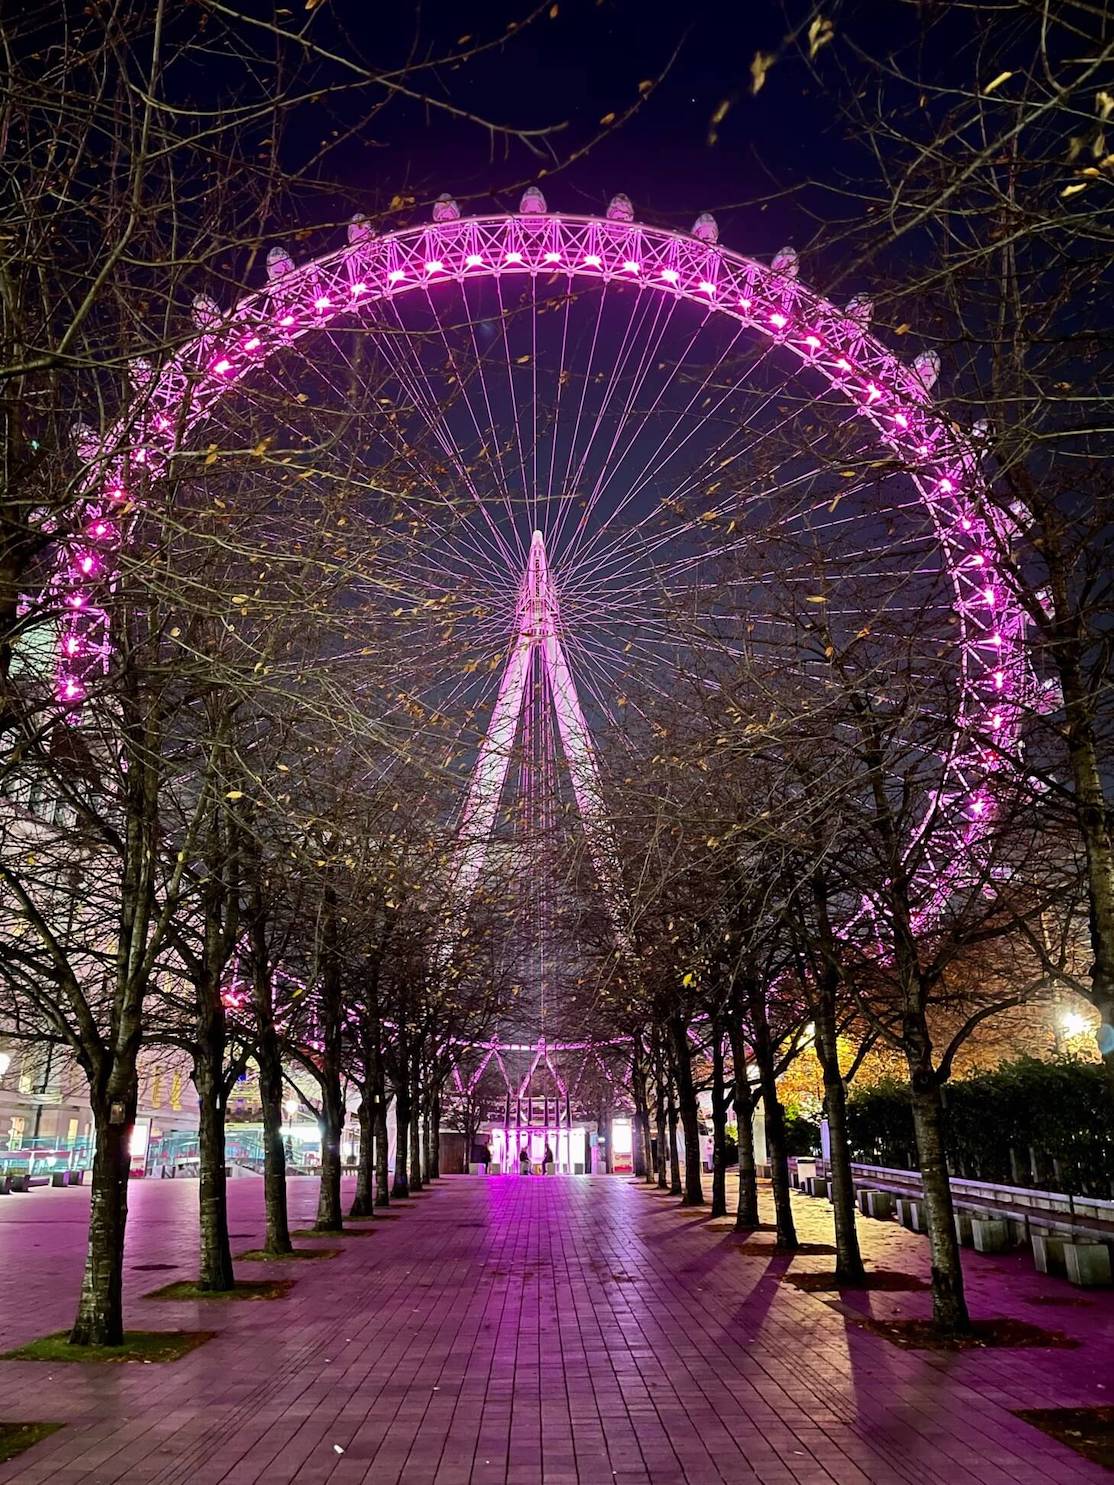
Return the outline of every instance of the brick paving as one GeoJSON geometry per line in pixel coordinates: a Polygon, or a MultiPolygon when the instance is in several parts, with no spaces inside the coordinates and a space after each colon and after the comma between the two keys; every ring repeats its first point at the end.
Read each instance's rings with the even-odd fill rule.
{"type": "MultiPolygon", "coordinates": [[[[781,1276],[831,1266],[830,1258],[744,1254],[731,1231],[623,1179],[449,1178],[330,1261],[293,1266],[242,1265],[242,1275],[294,1277],[297,1285],[286,1300],[218,1304],[150,1302],[142,1295],[194,1270],[196,1183],[152,1181],[133,1186],[127,1268],[128,1324],[135,1328],[210,1328],[218,1337],[175,1364],[110,1367],[0,1361],[0,1419],[63,1420],[68,1426],[0,1469],[0,1485],[253,1485],[714,1485],[955,1485],[959,1482],[1082,1485],[1111,1477],[1011,1415],[1018,1408],[1114,1403],[1114,1296],[1078,1293],[1062,1280],[1039,1278],[1024,1255],[966,1256],[975,1314],[1009,1314],[1078,1339],[1078,1349],[983,1350],[954,1355],[905,1351],[848,1323],[824,1295],[798,1293],[781,1276]]],[[[0,1339],[3,1349],[67,1325],[79,1281],[88,1192],[42,1190],[0,1201],[0,1339]]],[[[925,1241],[893,1225],[862,1220],[867,1256],[881,1266],[926,1272],[925,1241]]],[[[230,1186],[235,1251],[256,1246],[262,1237],[262,1184],[246,1178],[230,1186]]],[[[878,1316],[926,1314],[927,1295],[881,1293],[849,1297],[847,1302],[878,1316]]],[[[804,1238],[830,1240],[830,1208],[800,1196],[794,1200],[804,1238]]],[[[290,1187],[294,1225],[311,1221],[316,1190],[301,1179],[290,1187]]]]}

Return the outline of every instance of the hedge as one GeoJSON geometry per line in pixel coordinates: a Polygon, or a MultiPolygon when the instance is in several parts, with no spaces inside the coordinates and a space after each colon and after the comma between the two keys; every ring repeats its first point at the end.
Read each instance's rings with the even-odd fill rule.
{"type": "MultiPolygon", "coordinates": [[[[1051,1061],[1023,1057],[944,1087],[944,1106],[950,1170],[956,1175],[972,1179],[1108,1198],[1114,1197],[1114,1096],[1103,1066],[1063,1056],[1051,1061]]],[[[897,1080],[851,1091],[848,1102],[848,1120],[853,1158],[868,1163],[916,1169],[916,1147],[907,1085],[897,1080]]]]}

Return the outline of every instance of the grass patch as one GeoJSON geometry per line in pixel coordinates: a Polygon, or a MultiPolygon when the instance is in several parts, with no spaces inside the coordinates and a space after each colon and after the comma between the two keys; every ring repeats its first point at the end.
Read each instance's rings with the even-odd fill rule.
{"type": "Polygon", "coordinates": [[[1015,1416],[1039,1429],[1049,1436],[1071,1448],[1087,1459],[1109,1470],[1114,1470],[1114,1406],[1098,1406],[1092,1407],[1017,1411],[1015,1416]]]}
{"type": "Polygon", "coordinates": [[[38,1339],[5,1354],[2,1359],[76,1363],[158,1363],[175,1361],[213,1338],[218,1333],[213,1331],[127,1331],[120,1346],[78,1346],[69,1344],[69,1331],[63,1331],[38,1339]]]}
{"type": "Polygon", "coordinates": [[[303,1229],[294,1231],[291,1235],[295,1237],[310,1238],[330,1238],[359,1237],[369,1235],[373,1235],[376,1230],[374,1226],[370,1227],[347,1227],[332,1229],[303,1229]]]}
{"type": "Polygon", "coordinates": [[[287,1253],[270,1253],[264,1249],[253,1249],[235,1255],[235,1261],[262,1262],[281,1262],[305,1260],[324,1260],[338,1257],[344,1251],[339,1248],[318,1248],[316,1249],[296,1249],[287,1253]]]}
{"type": "Polygon", "coordinates": [[[821,1243],[801,1242],[794,1248],[784,1248],[775,1243],[761,1242],[752,1242],[746,1239],[734,1251],[749,1256],[786,1257],[809,1256],[835,1256],[836,1250],[834,1246],[821,1243]]]}
{"type": "Polygon", "coordinates": [[[55,1422],[0,1422],[0,1463],[8,1461],[61,1428],[63,1424],[55,1422]]]}
{"type": "Polygon", "coordinates": [[[275,1300],[285,1297],[294,1284],[293,1279],[252,1281],[237,1280],[231,1290],[205,1290],[193,1281],[175,1281],[142,1297],[147,1299],[180,1301],[234,1301],[275,1300]]]}
{"type": "Polygon", "coordinates": [[[914,1292],[927,1290],[931,1287],[928,1280],[899,1271],[879,1269],[868,1271],[863,1278],[856,1280],[840,1279],[834,1272],[790,1273],[782,1276],[781,1282],[786,1283],[805,1293],[840,1291],[914,1292]]]}
{"type": "Polygon", "coordinates": [[[1022,1321],[1001,1317],[972,1321],[969,1330],[957,1335],[942,1334],[931,1319],[882,1320],[866,1315],[838,1301],[825,1301],[852,1324],[869,1331],[904,1349],[949,1352],[997,1348],[1040,1348],[1074,1349],[1080,1345],[1078,1341],[1060,1332],[1048,1331],[1022,1321]]]}

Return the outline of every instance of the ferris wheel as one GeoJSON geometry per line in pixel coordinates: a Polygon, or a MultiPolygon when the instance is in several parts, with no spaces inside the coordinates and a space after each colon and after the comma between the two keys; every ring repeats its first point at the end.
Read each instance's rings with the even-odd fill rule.
{"type": "MultiPolygon", "coordinates": [[[[1023,652],[1023,617],[994,561],[1000,544],[981,499],[977,449],[936,411],[930,394],[940,365],[931,351],[906,366],[871,333],[867,297],[839,308],[804,286],[791,248],[764,264],[725,248],[708,214],[686,234],[638,224],[627,197],[615,196],[603,217],[557,214],[532,187],[514,214],[465,218],[449,196],[435,203],[432,222],[380,235],[356,219],[341,249],[298,266],[284,248],[270,249],[267,286],[225,311],[207,298],[194,302],[195,335],[164,367],[136,366],[134,405],[103,438],[83,433],[90,475],[79,533],[64,542],[55,584],[63,611],[56,689],[63,707],[79,707],[111,641],[97,595],[124,536],[120,513],[190,449],[267,450],[250,465],[255,491],[271,480],[277,503],[296,477],[306,500],[343,500],[347,533],[374,556],[349,580],[344,601],[390,646],[394,708],[459,780],[458,847],[446,893],[460,912],[477,888],[513,793],[527,841],[552,834],[564,786],[581,824],[599,885],[622,934],[620,859],[610,828],[599,745],[652,718],[678,673],[760,656],[776,666],[788,652],[807,686],[811,664],[786,646],[802,605],[822,602],[829,628],[853,633],[882,614],[923,632],[926,650],[947,646],[959,696],[935,805],[952,820],[950,862],[938,868],[940,903],[995,814],[994,774],[1016,746],[1030,680],[1023,652]]],[[[544,884],[527,888],[541,992],[553,971],[544,884]]]]}

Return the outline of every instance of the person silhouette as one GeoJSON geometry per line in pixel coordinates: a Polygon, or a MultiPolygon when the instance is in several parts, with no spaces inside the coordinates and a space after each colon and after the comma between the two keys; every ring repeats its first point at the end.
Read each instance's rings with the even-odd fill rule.
{"type": "Polygon", "coordinates": [[[554,1156],[552,1150],[547,1140],[544,1148],[542,1160],[542,1171],[543,1175],[551,1175],[554,1162],[554,1156]]]}

